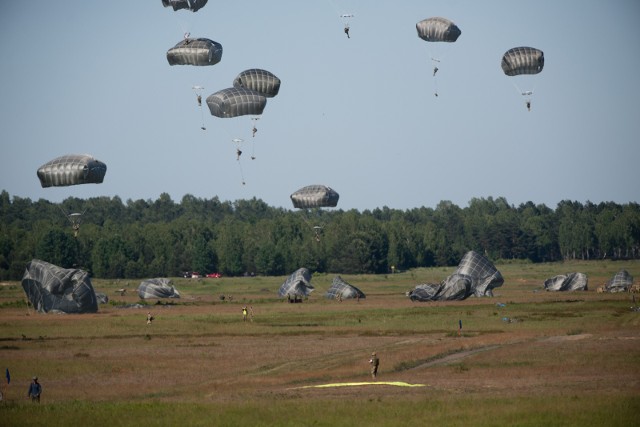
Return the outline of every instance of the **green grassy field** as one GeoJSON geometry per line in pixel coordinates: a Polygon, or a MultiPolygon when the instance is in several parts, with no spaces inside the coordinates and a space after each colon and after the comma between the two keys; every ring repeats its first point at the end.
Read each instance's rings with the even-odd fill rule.
{"type": "Polygon", "coordinates": [[[66,426],[80,423],[94,425],[190,425],[351,426],[355,425],[550,426],[636,426],[640,405],[640,313],[631,310],[632,294],[596,294],[595,289],[623,268],[637,278],[640,274],[640,262],[594,261],[545,264],[497,264],[506,281],[490,298],[470,298],[464,301],[413,303],[403,293],[417,284],[442,281],[456,268],[419,269],[392,275],[342,275],[343,279],[365,291],[367,299],[337,302],[323,297],[334,275],[315,275],[312,281],[317,290],[303,304],[288,304],[276,296],[284,277],[173,279],[181,299],[140,301],[135,292],[139,280],[93,280],[95,291],[107,294],[111,300],[92,315],[36,314],[27,304],[19,282],[0,285],[0,369],[9,367],[12,383],[2,385],[4,399],[0,404],[0,426],[39,425],[66,426]],[[576,270],[589,277],[589,292],[544,292],[544,279],[576,270]],[[43,385],[42,404],[33,404],[25,398],[31,376],[38,375],[43,385]],[[374,382],[369,375],[368,357],[375,350],[381,358],[380,374],[374,382]],[[241,307],[250,305],[256,313],[252,322],[242,322],[241,307]],[[355,382],[375,384],[319,388],[310,386],[355,382]],[[399,387],[381,383],[397,381],[423,387],[399,387]],[[147,310],[156,317],[152,325],[146,325],[147,310]],[[116,291],[126,287],[125,296],[116,291]],[[459,335],[458,321],[464,325],[459,335]]]}

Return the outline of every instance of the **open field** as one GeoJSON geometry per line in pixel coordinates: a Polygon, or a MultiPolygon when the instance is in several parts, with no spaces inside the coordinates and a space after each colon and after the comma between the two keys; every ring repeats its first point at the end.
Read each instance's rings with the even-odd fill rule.
{"type": "Polygon", "coordinates": [[[317,290],[303,304],[289,304],[277,298],[277,290],[286,277],[173,279],[182,299],[141,302],[135,293],[139,280],[93,280],[95,291],[107,294],[111,300],[95,314],[75,315],[39,314],[28,308],[19,282],[0,284],[0,369],[10,368],[11,384],[3,383],[4,402],[0,402],[0,425],[137,425],[323,425],[364,425],[555,426],[635,426],[640,412],[640,313],[632,311],[632,294],[598,294],[595,289],[623,268],[640,278],[640,261],[596,261],[546,264],[497,264],[506,281],[493,298],[474,298],[453,302],[412,303],[403,293],[419,283],[440,282],[456,268],[419,269],[393,275],[341,276],[368,295],[363,300],[328,301],[323,296],[334,275],[315,275],[312,282],[317,290]],[[544,279],[575,270],[588,274],[589,292],[553,293],[543,291],[544,279]],[[38,375],[44,387],[41,405],[31,404],[25,397],[31,376],[38,375]],[[382,359],[377,384],[344,385],[348,383],[370,383],[368,357],[375,350],[382,359]],[[254,322],[242,322],[242,306],[253,306],[254,322]],[[147,310],[156,317],[152,325],[146,325],[147,310]],[[421,387],[403,387],[382,382],[402,382],[421,387]],[[234,296],[232,301],[221,301],[220,294],[234,296]],[[129,289],[123,297],[116,291],[122,287],[129,289]],[[126,308],[126,304],[147,304],[138,308],[126,308]],[[464,326],[458,337],[458,321],[464,326]],[[331,384],[342,386],[310,387],[331,384]]]}

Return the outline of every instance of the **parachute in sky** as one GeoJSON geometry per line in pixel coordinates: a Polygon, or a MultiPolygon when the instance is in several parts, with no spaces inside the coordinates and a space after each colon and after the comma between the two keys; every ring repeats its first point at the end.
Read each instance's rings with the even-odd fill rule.
{"type": "MultiPolygon", "coordinates": [[[[306,210],[307,209],[315,209],[325,207],[336,207],[339,199],[339,194],[334,190],[329,187],[322,185],[309,185],[298,190],[290,195],[294,208],[306,210]]],[[[320,240],[320,233],[323,227],[317,223],[313,225],[310,224],[314,230],[316,242],[320,240]]],[[[306,222],[309,222],[307,218],[303,217],[306,222]]]]}
{"type": "Polygon", "coordinates": [[[517,47],[509,50],[503,55],[501,65],[503,72],[508,76],[528,75],[538,74],[543,70],[544,64],[544,53],[538,49],[530,47],[517,47]]]}
{"type": "MultiPolygon", "coordinates": [[[[501,65],[504,74],[510,77],[533,75],[540,73],[544,67],[544,53],[538,49],[530,47],[516,47],[509,50],[503,55],[501,65]]],[[[534,90],[522,90],[514,83],[516,89],[525,99],[525,104],[528,110],[531,111],[531,96],[534,90]]]]}
{"type": "Polygon", "coordinates": [[[147,279],[141,282],[137,290],[138,294],[141,299],[166,298],[180,298],[180,295],[177,289],[171,285],[171,280],[167,278],[150,278],[152,279],[147,279]]]}
{"type": "Polygon", "coordinates": [[[588,291],[588,277],[583,273],[575,272],[562,275],[557,275],[544,281],[544,287],[546,291],[588,291]]]}
{"type": "Polygon", "coordinates": [[[633,276],[623,269],[616,273],[613,278],[608,281],[605,286],[605,290],[612,293],[619,292],[626,292],[633,284],[633,276]]]}
{"type": "Polygon", "coordinates": [[[281,84],[281,80],[272,73],[266,70],[253,68],[243,71],[234,79],[233,86],[237,88],[244,88],[252,90],[259,93],[264,96],[269,98],[274,97],[278,94],[281,84]]]}
{"type": "Polygon", "coordinates": [[[53,312],[74,313],[94,313],[98,311],[98,304],[96,295],[87,272],[80,269],[66,269],[38,259],[33,259],[27,266],[22,279],[22,286],[29,301],[36,310],[43,313],[53,312]]]}
{"type": "Polygon", "coordinates": [[[297,270],[289,276],[279,289],[278,294],[281,297],[303,297],[307,296],[315,290],[311,282],[311,275],[309,270],[303,267],[297,270]]]}
{"type": "Polygon", "coordinates": [[[421,21],[416,24],[417,33],[420,38],[428,42],[455,42],[461,34],[461,30],[453,22],[448,19],[440,17],[431,17],[433,18],[428,18],[421,21]]]}
{"type": "Polygon", "coordinates": [[[195,12],[197,11],[206,5],[208,0],[162,0],[163,7],[172,7],[175,12],[182,9],[186,9],[195,12]]]}
{"type": "Polygon", "coordinates": [[[183,65],[206,66],[215,65],[221,61],[223,52],[223,48],[221,44],[212,40],[205,38],[190,38],[185,35],[185,38],[167,51],[167,59],[170,65],[183,65]]]}
{"type": "Polygon", "coordinates": [[[417,285],[414,290],[409,291],[407,295],[413,301],[461,300],[463,300],[473,295],[478,297],[485,296],[493,296],[492,290],[496,287],[501,286],[504,282],[502,275],[487,258],[473,251],[469,251],[463,257],[455,273],[448,277],[439,284],[425,284],[417,285]]]}
{"type": "Polygon", "coordinates": [[[431,17],[418,22],[416,26],[418,37],[428,42],[431,58],[433,65],[434,89],[434,95],[438,98],[438,92],[436,75],[438,71],[444,49],[439,49],[442,44],[447,44],[456,42],[458,38],[461,34],[461,30],[454,23],[448,19],[440,17],[431,17]]]}
{"type": "Polygon", "coordinates": [[[340,299],[338,300],[353,298],[366,298],[365,294],[360,290],[356,287],[343,280],[340,276],[335,276],[332,282],[331,286],[325,294],[326,299],[340,299]]]}
{"type": "Polygon", "coordinates": [[[55,186],[67,186],[92,183],[98,184],[103,182],[107,168],[106,164],[87,154],[77,155],[72,154],[56,158],[42,165],[37,171],[37,175],[43,188],[55,186]]]}
{"type": "Polygon", "coordinates": [[[244,88],[232,87],[215,92],[207,97],[206,102],[212,115],[221,118],[230,118],[247,115],[261,115],[266,107],[267,98],[259,93],[249,89],[244,88]]]}
{"type": "Polygon", "coordinates": [[[339,194],[334,190],[329,187],[322,185],[308,185],[296,191],[292,194],[290,196],[294,207],[300,209],[304,209],[324,207],[336,207],[339,199],[339,194]]]}

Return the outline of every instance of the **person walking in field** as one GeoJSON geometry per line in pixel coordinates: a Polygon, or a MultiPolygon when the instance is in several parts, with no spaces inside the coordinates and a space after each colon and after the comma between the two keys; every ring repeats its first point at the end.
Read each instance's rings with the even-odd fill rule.
{"type": "Polygon", "coordinates": [[[369,361],[371,368],[371,375],[373,379],[376,379],[379,365],[379,359],[376,354],[376,352],[373,352],[369,361]]]}
{"type": "Polygon", "coordinates": [[[247,307],[245,306],[242,308],[243,320],[245,323],[247,320],[247,313],[248,315],[247,307]]]}
{"type": "Polygon", "coordinates": [[[27,395],[27,398],[31,398],[32,402],[36,402],[39,403],[42,390],[42,386],[39,384],[37,376],[34,376],[32,382],[29,387],[27,395]]]}
{"type": "Polygon", "coordinates": [[[147,315],[147,325],[151,324],[154,319],[154,318],[150,312],[148,312],[147,315]]]}

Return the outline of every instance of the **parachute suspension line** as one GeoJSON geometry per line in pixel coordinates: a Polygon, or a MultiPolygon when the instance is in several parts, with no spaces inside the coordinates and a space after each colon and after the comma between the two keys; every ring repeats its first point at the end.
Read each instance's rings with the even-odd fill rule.
{"type": "Polygon", "coordinates": [[[512,81],[512,83],[514,87],[518,94],[525,98],[525,104],[528,111],[532,110],[531,109],[531,104],[532,100],[531,96],[532,96],[534,92],[533,88],[532,90],[522,90],[516,83],[512,81]]]}

